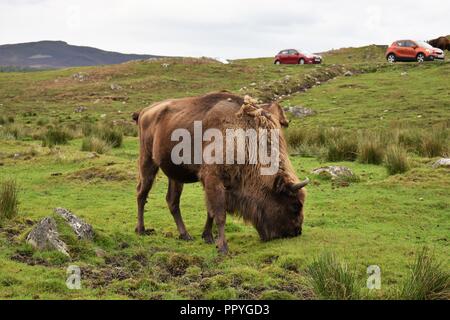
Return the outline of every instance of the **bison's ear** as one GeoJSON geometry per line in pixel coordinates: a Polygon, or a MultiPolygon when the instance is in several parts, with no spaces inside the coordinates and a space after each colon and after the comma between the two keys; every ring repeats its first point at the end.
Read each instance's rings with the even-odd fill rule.
{"type": "Polygon", "coordinates": [[[276,193],[280,193],[285,192],[287,191],[287,187],[286,189],[287,184],[284,177],[281,175],[277,175],[274,182],[274,190],[276,193]]]}

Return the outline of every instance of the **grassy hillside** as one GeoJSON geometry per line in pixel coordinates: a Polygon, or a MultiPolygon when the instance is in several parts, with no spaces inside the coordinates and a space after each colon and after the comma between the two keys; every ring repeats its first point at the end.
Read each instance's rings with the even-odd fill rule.
{"type": "MultiPolygon", "coordinates": [[[[294,148],[290,157],[299,176],[311,178],[303,236],[261,243],[254,228],[231,216],[227,221],[226,231],[231,254],[226,257],[218,256],[214,245],[205,245],[200,236],[206,215],[202,187],[198,184],[186,185],[180,206],[188,229],[195,239],[191,243],[178,240],[176,227],[165,203],[167,180],[161,173],[153,187],[146,210],[146,225],[156,230],[151,236],[139,237],[134,234],[136,220],[135,193],[138,146],[134,124],[130,120],[130,113],[155,101],[225,89],[238,93],[266,91],[273,95],[285,85],[292,92],[279,98],[284,106],[302,105],[316,111],[316,115],[293,120],[286,134],[339,127],[356,142],[359,129],[382,130],[401,127],[426,129],[438,124],[447,133],[450,115],[449,94],[449,63],[439,63],[386,65],[381,57],[379,66],[348,63],[342,70],[353,69],[352,77],[339,76],[327,82],[307,81],[334,66],[273,66],[268,59],[240,60],[226,66],[209,60],[179,59],[93,68],[79,68],[31,73],[0,73],[0,180],[15,179],[19,186],[19,212],[16,217],[2,220],[0,230],[0,297],[10,299],[105,298],[156,299],[232,299],[311,299],[324,297],[323,292],[317,290],[308,277],[313,261],[325,253],[333,253],[355,271],[355,286],[362,291],[352,297],[383,298],[403,297],[401,291],[417,253],[424,246],[429,247],[445,271],[449,269],[450,193],[450,176],[447,168],[434,169],[430,166],[439,156],[428,157],[410,150],[411,169],[404,173],[390,175],[384,165],[365,164],[357,161],[329,161],[317,155],[307,156],[294,148]],[[36,252],[23,241],[34,223],[51,214],[55,207],[66,207],[93,225],[97,235],[93,242],[78,242],[60,220],[62,237],[69,245],[70,259],[54,252],[36,252]],[[124,137],[119,148],[110,147],[102,154],[81,150],[82,143],[92,131],[106,132],[110,127],[124,137]],[[357,175],[357,181],[338,183],[311,174],[312,169],[329,164],[349,166],[357,175]],[[382,269],[382,289],[373,291],[365,290],[366,268],[374,263],[382,269]],[[79,265],[82,271],[82,290],[68,290],[65,285],[67,265],[79,265]],[[67,143],[49,146],[49,129],[67,133],[67,143]],[[296,92],[308,82],[307,92],[296,92]],[[80,106],[88,109],[75,113],[80,106]]],[[[330,63],[340,63],[350,56],[365,56],[363,49],[328,56],[330,63]]],[[[448,150],[448,135],[443,150],[448,150]]]]}

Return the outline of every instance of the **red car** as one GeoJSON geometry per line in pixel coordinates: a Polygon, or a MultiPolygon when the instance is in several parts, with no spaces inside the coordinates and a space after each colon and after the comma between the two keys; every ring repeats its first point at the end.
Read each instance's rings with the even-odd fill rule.
{"type": "Polygon", "coordinates": [[[275,57],[274,64],[320,64],[322,61],[322,57],[314,54],[302,53],[294,49],[286,49],[279,52],[275,57]]]}
{"type": "Polygon", "coordinates": [[[401,40],[392,43],[388,48],[386,52],[386,58],[388,62],[393,63],[397,61],[416,61],[420,63],[427,60],[431,61],[437,59],[444,59],[445,56],[443,51],[441,49],[435,48],[423,41],[401,40]]]}

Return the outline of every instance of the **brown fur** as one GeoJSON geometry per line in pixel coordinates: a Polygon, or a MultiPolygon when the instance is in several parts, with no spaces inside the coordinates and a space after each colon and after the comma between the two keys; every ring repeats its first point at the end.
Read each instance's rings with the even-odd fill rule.
{"type": "Polygon", "coordinates": [[[450,51],[450,39],[447,37],[442,36],[435,39],[429,40],[428,43],[432,46],[436,48],[438,48],[442,50],[446,50],[450,51]]]}
{"type": "MultiPolygon", "coordinates": [[[[295,236],[301,233],[303,218],[303,207],[306,195],[306,190],[293,187],[298,181],[287,155],[286,143],[281,132],[279,141],[280,159],[278,174],[270,176],[260,176],[260,165],[247,164],[186,164],[176,165],[171,162],[171,149],[180,142],[170,140],[171,134],[175,129],[182,128],[189,130],[193,138],[193,122],[201,119],[203,126],[203,132],[209,128],[217,128],[225,135],[225,129],[279,129],[287,124],[287,120],[282,109],[278,104],[260,105],[245,102],[243,98],[227,92],[217,92],[198,97],[168,100],[154,104],[132,117],[137,119],[139,128],[140,150],[139,166],[140,170],[140,181],[138,185],[138,224],[136,230],[139,234],[145,232],[143,216],[145,202],[159,167],[169,177],[169,190],[166,198],[182,239],[191,239],[185,228],[179,208],[179,200],[183,184],[200,181],[204,187],[208,214],[203,237],[208,243],[212,242],[212,222],[217,222],[219,236],[217,244],[220,252],[228,252],[224,232],[226,213],[236,213],[255,226],[262,240],[295,236]]],[[[204,147],[211,142],[203,142],[204,147]]]]}

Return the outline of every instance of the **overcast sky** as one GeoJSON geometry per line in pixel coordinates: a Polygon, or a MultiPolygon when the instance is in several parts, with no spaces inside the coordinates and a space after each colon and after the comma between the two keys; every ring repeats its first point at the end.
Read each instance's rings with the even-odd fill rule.
{"type": "Polygon", "coordinates": [[[427,1],[409,0],[405,6],[402,1],[382,0],[363,1],[331,0],[302,1],[286,0],[230,0],[224,1],[202,0],[163,0],[157,1],[119,0],[0,0],[0,44],[27,42],[42,40],[63,40],[71,44],[92,46],[107,50],[129,53],[141,53],[183,56],[204,56],[232,58],[272,56],[282,48],[296,48],[307,51],[318,52],[335,48],[373,44],[387,44],[397,39],[408,38],[422,40],[450,34],[450,0],[427,1]]]}

